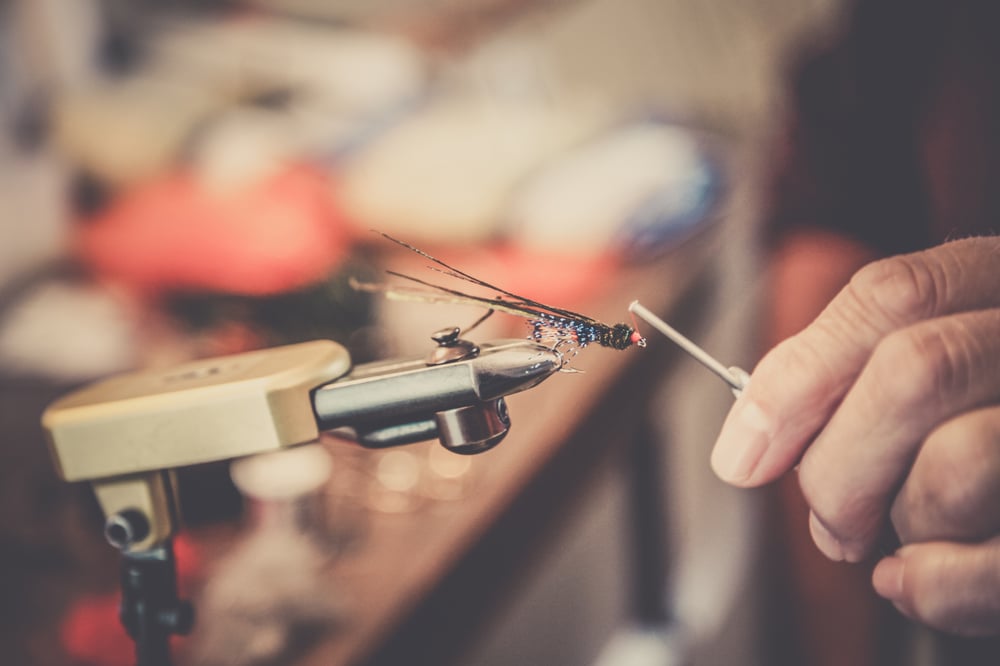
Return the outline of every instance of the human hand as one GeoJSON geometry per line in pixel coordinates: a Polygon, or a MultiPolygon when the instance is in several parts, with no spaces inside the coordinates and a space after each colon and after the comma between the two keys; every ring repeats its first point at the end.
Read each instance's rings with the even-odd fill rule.
{"type": "Polygon", "coordinates": [[[761,361],[726,421],[712,455],[712,466],[722,479],[739,486],[757,486],[773,480],[797,465],[803,493],[810,507],[810,530],[819,549],[831,559],[857,561],[869,556],[890,517],[905,547],[878,564],[872,578],[876,590],[907,614],[941,629],[973,634],[1000,632],[1000,238],[981,238],[952,242],[924,252],[878,261],[862,269],[809,327],[776,347],[761,361]]]}

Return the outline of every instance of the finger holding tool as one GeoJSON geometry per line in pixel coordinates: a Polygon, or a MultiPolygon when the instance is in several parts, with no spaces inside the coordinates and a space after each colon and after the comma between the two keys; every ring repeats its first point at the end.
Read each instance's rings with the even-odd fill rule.
{"type": "Polygon", "coordinates": [[[728,384],[735,397],[739,397],[750,380],[750,375],[744,370],[735,366],[728,367],[723,364],[665,322],[636,300],[629,305],[629,310],[678,345],[686,352],[728,384]]]}

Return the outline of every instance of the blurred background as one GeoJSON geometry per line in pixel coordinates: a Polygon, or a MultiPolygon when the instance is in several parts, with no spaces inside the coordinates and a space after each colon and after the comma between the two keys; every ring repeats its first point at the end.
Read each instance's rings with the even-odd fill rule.
{"type": "MultiPolygon", "coordinates": [[[[370,232],[386,232],[518,294],[582,311],[614,301],[618,318],[637,292],[665,294],[660,303],[721,359],[751,367],[764,344],[802,324],[768,311],[764,278],[774,220],[809,216],[774,192],[815,193],[814,172],[794,160],[801,98],[812,99],[803,64],[857,27],[847,0],[757,0],[725,3],[688,0],[273,0],[243,1],[7,0],[0,7],[0,648],[10,664],[128,664],[131,647],[116,619],[117,554],[101,540],[101,517],[88,488],[58,480],[37,423],[45,404],[74,387],[118,372],[317,338],[340,341],[357,361],[425,352],[436,327],[472,323],[475,311],[381,302],[349,288],[348,277],[379,280],[384,266],[414,274],[426,262],[370,232]]],[[[775,506],[796,506],[779,492],[749,493],[726,489],[708,473],[708,450],[731,398],[698,368],[678,363],[630,388],[645,407],[643,433],[658,472],[648,496],[635,497],[634,458],[615,457],[614,471],[562,489],[576,508],[537,555],[510,566],[522,570],[510,592],[448,658],[462,664],[930,664],[935,652],[867,592],[866,575],[817,570],[775,506]]],[[[409,548],[378,536],[392,520],[411,526],[453,512],[497,476],[488,458],[458,459],[435,445],[372,453],[327,440],[292,457],[180,470],[184,531],[177,544],[181,580],[200,608],[198,630],[178,648],[178,663],[393,663],[391,644],[419,646],[446,641],[449,628],[397,630],[397,616],[416,602],[399,602],[347,657],[324,656],[323,647],[352,635],[352,617],[371,617],[351,586],[358,561],[379,562],[378,548],[409,548]],[[320,516],[290,537],[269,521],[268,502],[320,502],[320,516]]],[[[849,234],[813,237],[795,257],[829,293],[861,262],[890,249],[849,234]]],[[[477,336],[524,336],[524,324],[495,315],[477,336]]],[[[805,525],[805,513],[790,508],[788,524],[805,525]]],[[[368,577],[396,576],[368,566],[368,577]]]]}

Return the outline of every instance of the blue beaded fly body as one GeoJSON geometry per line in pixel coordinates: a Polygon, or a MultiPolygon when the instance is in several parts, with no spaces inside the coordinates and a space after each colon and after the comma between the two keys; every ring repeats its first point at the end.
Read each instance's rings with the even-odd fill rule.
{"type": "Polygon", "coordinates": [[[572,340],[578,346],[582,348],[598,339],[598,333],[596,327],[592,324],[577,320],[573,320],[546,314],[542,314],[536,319],[530,321],[533,328],[531,337],[538,342],[568,340],[572,340]]]}

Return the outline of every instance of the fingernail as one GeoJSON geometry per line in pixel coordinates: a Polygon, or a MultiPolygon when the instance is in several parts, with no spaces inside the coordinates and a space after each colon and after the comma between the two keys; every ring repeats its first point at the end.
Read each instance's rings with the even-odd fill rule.
{"type": "Polygon", "coordinates": [[[875,566],[872,575],[872,583],[875,590],[879,595],[893,602],[901,602],[903,595],[903,579],[904,561],[902,557],[891,556],[883,559],[875,566]]]}
{"type": "Polygon", "coordinates": [[[843,546],[825,527],[820,521],[815,513],[810,512],[809,519],[809,529],[815,544],[822,553],[828,558],[835,561],[842,561],[846,558],[843,546]]]}
{"type": "Polygon", "coordinates": [[[736,401],[722,428],[711,455],[711,465],[716,474],[724,481],[741,486],[750,480],[770,441],[772,429],[771,420],[759,405],[743,396],[736,401]]]}

